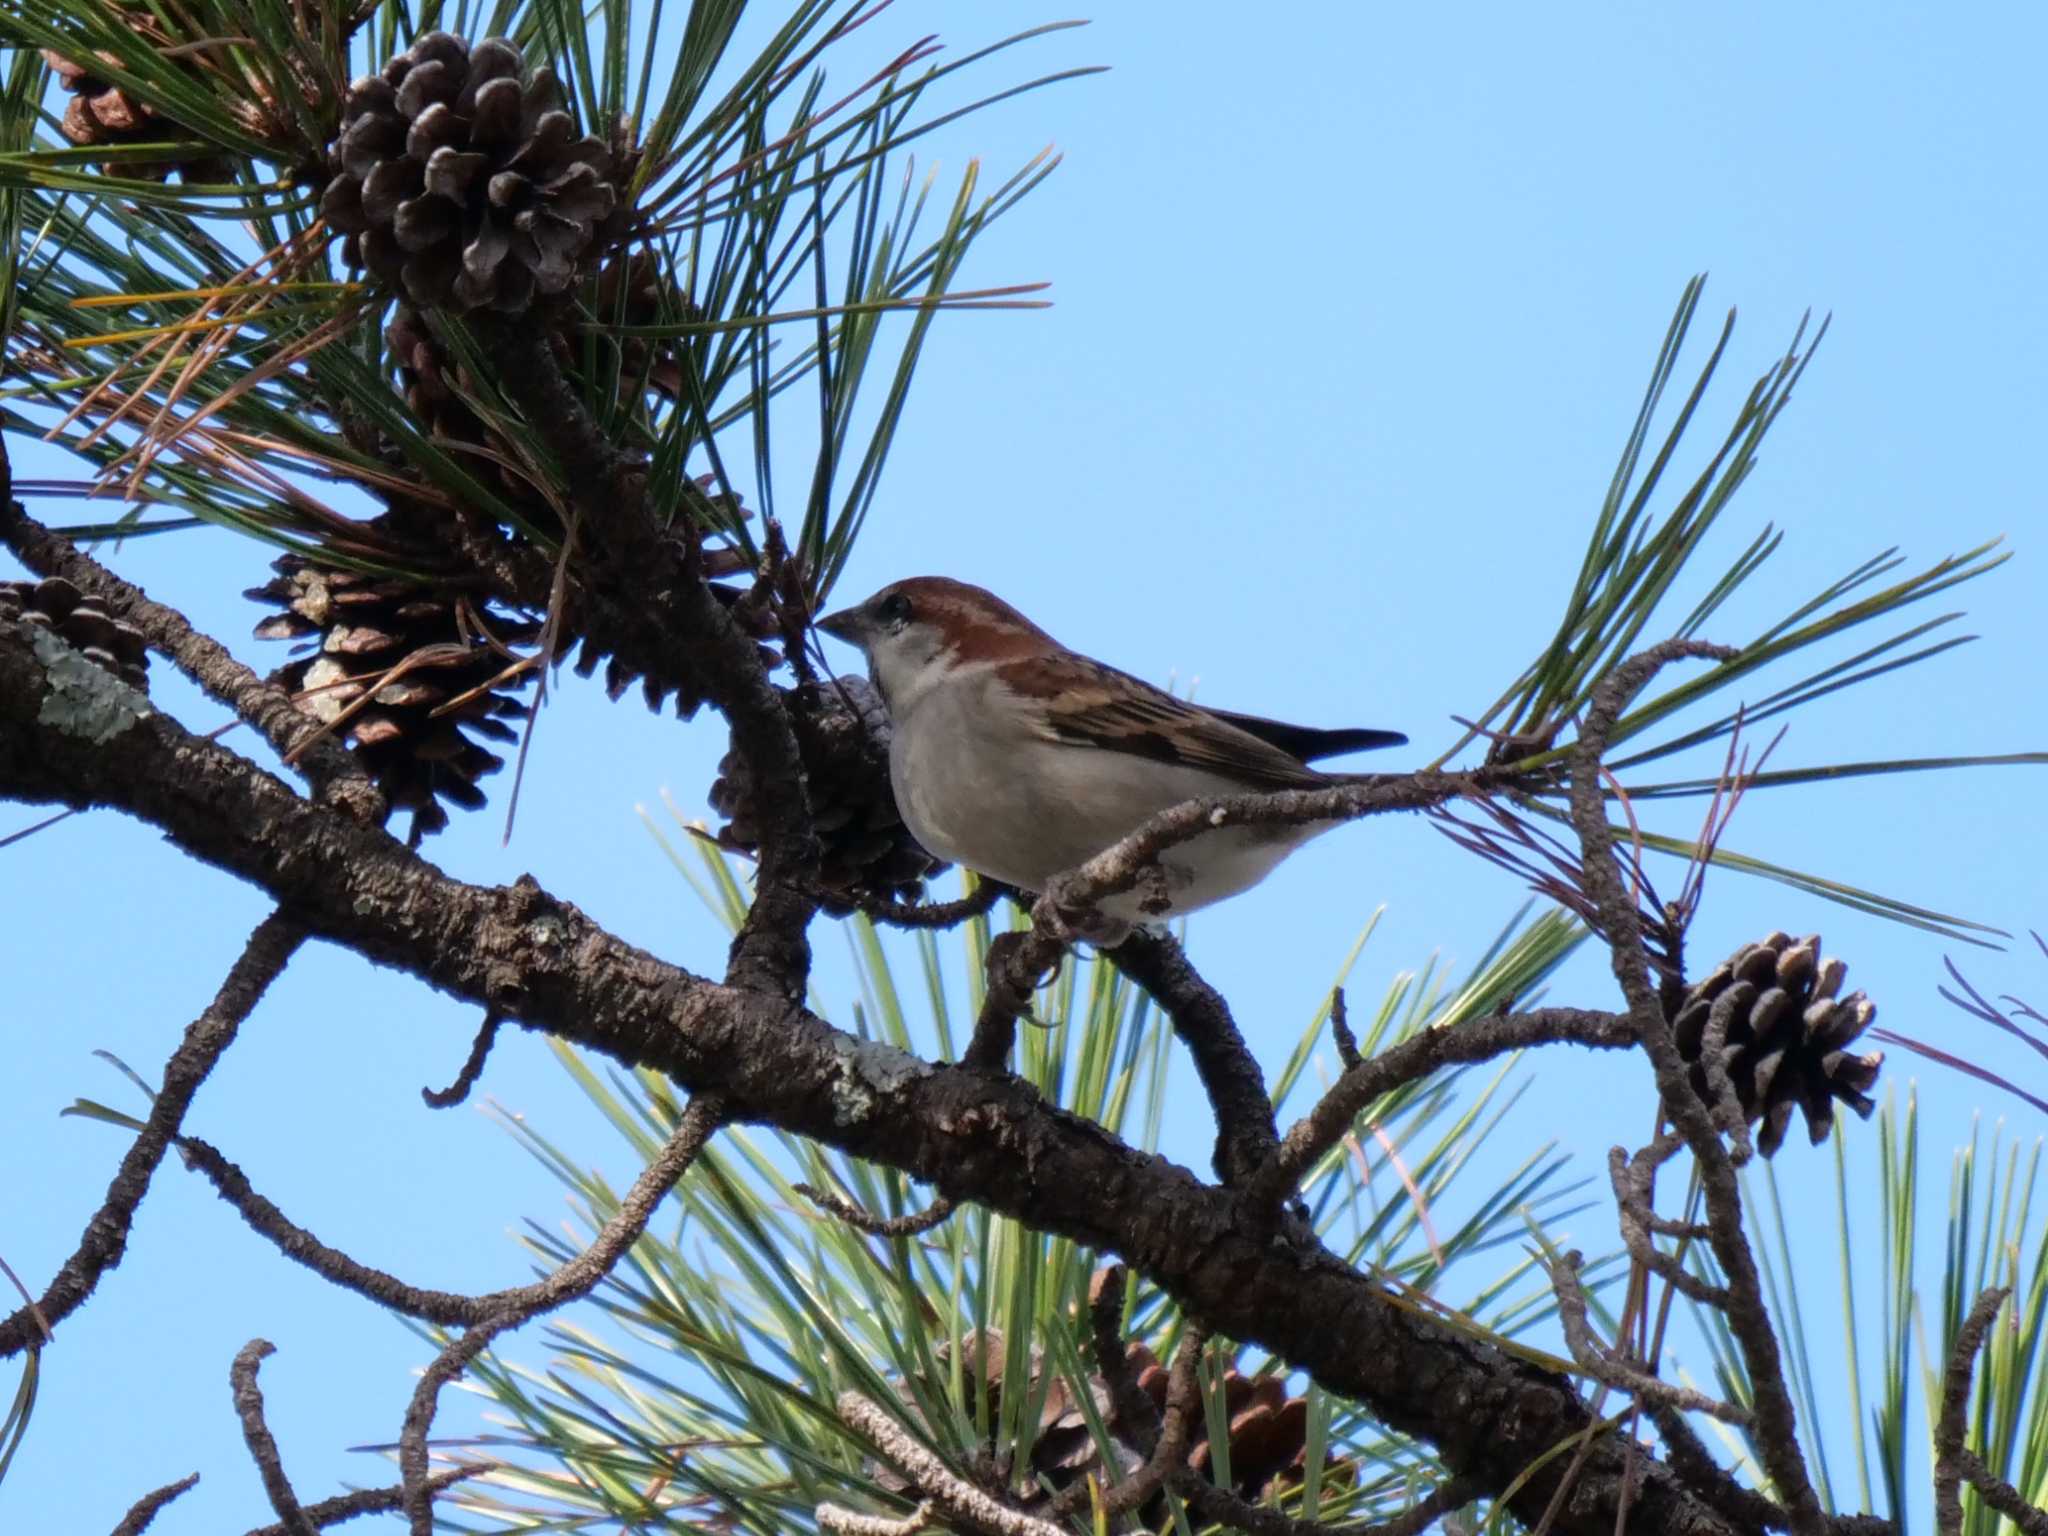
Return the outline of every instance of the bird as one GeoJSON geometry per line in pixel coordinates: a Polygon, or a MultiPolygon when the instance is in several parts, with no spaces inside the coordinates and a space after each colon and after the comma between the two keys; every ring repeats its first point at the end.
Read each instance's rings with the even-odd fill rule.
{"type": "MultiPolygon", "coordinates": [[[[890,718],[890,781],[903,822],[929,853],[1033,894],[1119,841],[1157,813],[1189,800],[1248,792],[1325,788],[1357,779],[1308,766],[1324,757],[1406,744],[1405,734],[1379,729],[1319,729],[1196,705],[1063,645],[993,592],[949,577],[921,576],[895,581],[864,601],[816,620],[816,629],[861,649],[890,718]]],[[[1107,948],[1140,924],[1207,906],[1256,885],[1296,848],[1337,822],[1229,827],[1206,830],[1160,855],[1162,881],[1107,897],[1098,906],[1085,937],[1107,948]]]]}

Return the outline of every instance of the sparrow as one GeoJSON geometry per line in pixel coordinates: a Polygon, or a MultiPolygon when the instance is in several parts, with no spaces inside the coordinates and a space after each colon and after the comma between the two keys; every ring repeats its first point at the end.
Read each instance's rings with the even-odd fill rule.
{"type": "MultiPolygon", "coordinates": [[[[1245,792],[1321,788],[1349,781],[1307,766],[1322,757],[1406,744],[1402,733],[1370,729],[1316,729],[1196,705],[1064,646],[992,592],[952,579],[927,575],[894,582],[863,602],[817,620],[816,628],[861,648],[891,720],[890,775],[898,809],[911,833],[933,854],[1032,893],[1121,840],[1157,813],[1186,801],[1245,792]]],[[[1291,826],[1230,826],[1205,831],[1162,854],[1166,907],[1160,909],[1158,884],[1105,898],[1088,938],[1111,945],[1138,923],[1208,905],[1254,886],[1295,849],[1336,822],[1291,826]]]]}

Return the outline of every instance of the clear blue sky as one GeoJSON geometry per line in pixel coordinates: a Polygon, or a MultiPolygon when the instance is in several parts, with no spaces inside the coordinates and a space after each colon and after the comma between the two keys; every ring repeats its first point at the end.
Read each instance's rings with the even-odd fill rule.
{"type": "MultiPolygon", "coordinates": [[[[2038,451],[2048,410],[2041,9],[2012,3],[1939,13],[1913,5],[1492,7],[1137,5],[1040,43],[989,75],[1107,62],[1114,72],[1003,105],[928,142],[948,166],[977,153],[1000,172],[1053,140],[1065,166],[973,253],[967,282],[1051,281],[1053,309],[941,320],[846,595],[925,570],[990,584],[1070,643],[1154,679],[1197,677],[1204,700],[1314,723],[1401,727],[1422,762],[1521,667],[1549,630],[1683,280],[1711,270],[1705,316],[1739,305],[1743,320],[1707,421],[1722,420],[1810,305],[1835,325],[1719,539],[1730,555],[1768,520],[1788,534],[1731,641],[1890,544],[1920,564],[2004,532],[2020,557],[1960,595],[1982,642],[1798,718],[1780,763],[2048,747],[2041,660],[2048,577],[2038,451]]],[[[174,1161],[142,1211],[127,1262],[58,1333],[31,1437],[0,1492],[0,1529],[106,1531],[139,1493],[196,1469],[204,1482],[157,1524],[167,1535],[240,1530],[270,1518],[227,1402],[227,1362],[256,1333],[278,1344],[263,1380],[287,1466],[308,1499],[387,1474],[347,1445],[392,1438],[424,1349],[408,1332],[280,1261],[174,1161]]],[[[482,1290],[524,1276],[511,1229],[561,1212],[559,1188],[478,1112],[426,1113],[416,1090],[448,1080],[468,1046],[475,1015],[333,949],[294,962],[188,1120],[322,1237],[421,1283],[482,1290]]],[[[0,1254],[37,1290],[75,1243],[124,1145],[119,1132],[56,1113],[79,1094],[132,1106],[133,1091],[88,1053],[106,1047],[152,1076],[265,909],[258,894],[184,860],[147,829],[111,815],[80,818],[0,854],[8,1070],[0,1075],[0,1254]]],[[[656,719],[568,676],[535,741],[516,841],[500,850],[498,814],[464,817],[428,851],[466,879],[534,875],[621,933],[683,964],[714,968],[724,944],[637,823],[664,788],[696,808],[724,744],[718,722],[656,719]]],[[[1242,900],[1196,919],[1190,945],[1276,1066],[1371,911],[1389,912],[1356,977],[1367,996],[1435,950],[1469,961],[1522,895],[1413,819],[1341,829],[1242,900]]],[[[2048,925],[2038,768],[1755,795],[1730,844],[2014,930],[2048,925]]],[[[1774,928],[1822,932],[1889,1023],[2023,1072],[2040,1068],[1937,1000],[1942,942],[1726,874],[1711,882],[1694,952],[1709,957],[1774,928]]],[[[266,667],[279,653],[247,639],[264,553],[210,532],[123,550],[118,566],[266,667]]],[[[1571,1055],[1545,1060],[1516,1121],[1524,1143],[1562,1134],[1593,1167],[1645,1119],[1645,1071],[1571,1055]]],[[[620,1150],[531,1038],[501,1043],[484,1088],[579,1156],[627,1178],[620,1150]]],[[[1031,5],[902,3],[870,26],[864,62],[934,29],[960,51],[1056,14],[1031,5]]],[[[1887,1081],[1922,1078],[1935,1183],[1980,1094],[1894,1057],[1887,1081]]],[[[1984,989],[2048,999],[2048,961],[2024,949],[1962,958],[1984,989]]],[[[1614,993],[1601,956],[1581,957],[1555,995],[1601,1005],[1614,993]]],[[[221,718],[157,666],[160,702],[200,729],[221,718]]],[[[824,995],[846,996],[838,943],[820,927],[824,995]]],[[[1209,1134],[1190,1114],[1175,1142],[1197,1164],[1209,1134]]],[[[18,474],[76,472],[19,457],[18,474]]]]}

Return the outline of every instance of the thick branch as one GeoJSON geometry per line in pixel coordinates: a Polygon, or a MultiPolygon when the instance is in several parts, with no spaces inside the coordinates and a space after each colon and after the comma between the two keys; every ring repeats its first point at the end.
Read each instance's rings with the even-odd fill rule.
{"type": "MultiPolygon", "coordinates": [[[[1522,1480],[1511,1504],[1533,1523],[1557,1486],[1558,1470],[1543,1454],[1590,1423],[1569,1382],[1389,1304],[1374,1281],[1325,1255],[1278,1247],[1241,1222],[1237,1197],[1120,1141],[1098,1125],[1051,1108],[1018,1079],[929,1063],[832,1029],[786,996],[712,984],[629,946],[529,881],[491,890],[451,879],[386,835],[306,802],[269,774],[159,715],[126,722],[100,742],[72,726],[40,721],[48,670],[18,628],[0,625],[0,794],[72,806],[115,806],[160,828],[185,852],[261,886],[322,935],[465,1000],[637,1067],[659,1070],[690,1090],[724,1094],[733,1113],[899,1169],[957,1202],[970,1200],[1086,1246],[1120,1254],[1219,1332],[1272,1349],[1333,1392],[1357,1399],[1392,1428],[1431,1441],[1452,1469],[1495,1491],[1522,1480]]],[[[1626,1449],[1615,1435],[1599,1435],[1553,1529],[1611,1536],[1626,1449]]],[[[1630,1503],[1640,1527],[1690,1536],[1741,1530],[1652,1461],[1630,1503]]]]}
{"type": "Polygon", "coordinates": [[[121,1262],[134,1215],[196,1092],[235,1037],[241,1024],[305,937],[305,928],[279,911],[260,922],[209,1006],[188,1027],[179,1046],[166,1063],[160,1088],[145,1123],[121,1161],[102,1204],[87,1225],[78,1246],[33,1307],[24,1307],[0,1323],[0,1357],[11,1356],[38,1339],[91,1295],[103,1274],[121,1262]]]}
{"type": "Polygon", "coordinates": [[[680,539],[657,525],[648,507],[645,459],[608,438],[569,385],[538,327],[489,320],[479,330],[501,366],[500,382],[563,464],[572,505],[609,560],[603,600],[593,599],[583,621],[594,637],[622,654],[637,646],[636,667],[658,677],[682,676],[727,717],[735,749],[747,763],[757,796],[760,839],[756,897],[732,949],[728,981],[754,987],[775,986],[791,997],[802,996],[811,963],[805,930],[816,909],[817,846],[799,748],[785,709],[762,664],[756,645],[712,593],[696,556],[696,531],[685,518],[680,539]]]}

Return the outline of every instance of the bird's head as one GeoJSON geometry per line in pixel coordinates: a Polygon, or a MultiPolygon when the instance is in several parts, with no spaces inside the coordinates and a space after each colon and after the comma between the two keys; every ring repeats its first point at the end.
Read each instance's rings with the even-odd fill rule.
{"type": "Polygon", "coordinates": [[[928,576],[905,579],[888,585],[863,602],[818,619],[815,627],[860,648],[867,657],[871,677],[899,720],[930,688],[958,672],[1059,651],[1058,643],[1004,601],[982,588],[947,578],[928,576]]]}

